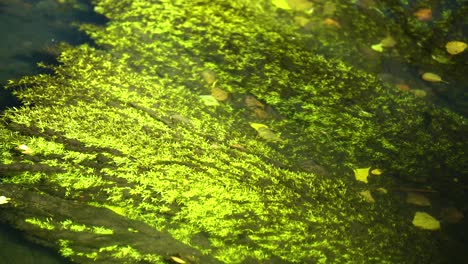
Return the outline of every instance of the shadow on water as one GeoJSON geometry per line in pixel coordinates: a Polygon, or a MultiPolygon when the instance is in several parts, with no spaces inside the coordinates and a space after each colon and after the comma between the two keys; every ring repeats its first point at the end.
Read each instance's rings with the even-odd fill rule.
{"type": "Polygon", "coordinates": [[[58,256],[56,252],[29,242],[22,237],[21,233],[8,227],[1,225],[0,228],[0,255],[1,263],[20,264],[66,264],[70,262],[62,257],[58,256]]]}
{"type": "Polygon", "coordinates": [[[12,96],[11,91],[5,89],[8,80],[16,79],[26,75],[44,73],[45,69],[38,68],[37,63],[42,62],[46,64],[57,64],[56,58],[59,53],[57,46],[61,41],[74,45],[85,43],[92,43],[88,36],[78,30],[76,24],[83,23],[104,24],[107,19],[94,13],[90,0],[77,1],[73,4],[61,4],[54,0],[11,0],[0,2],[0,33],[2,37],[0,44],[0,95],[0,112],[8,107],[18,106],[19,102],[12,96]]]}

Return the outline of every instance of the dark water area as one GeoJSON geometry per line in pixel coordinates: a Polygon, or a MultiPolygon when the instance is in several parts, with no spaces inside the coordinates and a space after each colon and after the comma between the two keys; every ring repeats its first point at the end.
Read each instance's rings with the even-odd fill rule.
{"type": "MultiPolygon", "coordinates": [[[[61,42],[77,45],[84,43],[92,43],[88,36],[79,31],[76,26],[80,23],[104,24],[106,20],[94,13],[90,1],[70,1],[70,4],[60,4],[59,1],[49,0],[0,0],[0,31],[2,41],[0,41],[0,111],[10,107],[20,106],[18,100],[12,95],[12,91],[4,89],[8,81],[27,75],[45,73],[44,69],[38,67],[36,63],[55,64],[58,53],[57,45],[61,42]]],[[[62,257],[58,253],[44,247],[32,243],[23,237],[24,234],[1,224],[0,229],[0,263],[17,264],[65,264],[70,262],[62,257]]]]}
{"type": "Polygon", "coordinates": [[[19,78],[26,75],[30,75],[44,72],[44,70],[38,67],[36,63],[55,64],[59,52],[57,46],[61,41],[74,45],[91,42],[88,36],[78,30],[76,24],[85,23],[104,24],[106,20],[102,17],[95,14],[90,1],[69,1],[62,4],[58,1],[52,0],[0,0],[0,34],[2,35],[0,45],[0,111],[8,107],[15,106],[19,104],[9,90],[5,90],[4,86],[10,80],[19,78]]]}
{"type": "Polygon", "coordinates": [[[1,225],[0,228],[0,263],[11,264],[68,264],[70,262],[50,249],[34,244],[23,238],[23,234],[6,226],[1,225]]]}

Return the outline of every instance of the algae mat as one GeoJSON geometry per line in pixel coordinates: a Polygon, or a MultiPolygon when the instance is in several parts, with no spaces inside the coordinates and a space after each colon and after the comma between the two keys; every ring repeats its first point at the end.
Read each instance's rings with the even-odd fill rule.
{"type": "MultiPolygon", "coordinates": [[[[4,112],[0,129],[2,154],[0,195],[10,198],[0,208],[0,219],[27,234],[32,240],[55,249],[76,263],[428,263],[438,263],[440,255],[431,233],[419,230],[411,225],[411,211],[399,208],[400,203],[388,195],[375,193],[377,202],[369,203],[359,193],[367,188],[345,173],[343,168],[356,168],[380,152],[373,161],[396,171],[408,168],[432,136],[421,137],[408,148],[408,156],[391,163],[395,156],[383,158],[382,148],[398,153],[407,143],[396,144],[397,132],[384,127],[380,122],[383,118],[405,122],[424,111],[430,111],[434,118],[442,118],[456,130],[463,122],[461,118],[448,112],[436,109],[413,97],[386,90],[373,76],[352,68],[342,62],[315,55],[305,50],[294,26],[283,23],[274,6],[265,0],[251,5],[247,0],[229,4],[223,1],[120,1],[95,1],[97,11],[111,18],[105,28],[87,24],[81,27],[95,40],[96,46],[62,47],[58,66],[48,66],[54,73],[27,77],[11,84],[23,106],[4,112]],[[383,100],[394,102],[395,109],[381,108],[383,100]],[[357,103],[366,94],[366,103],[357,103]],[[356,127],[364,132],[356,137],[356,127]]],[[[433,128],[437,136],[445,138],[455,157],[461,156],[459,142],[450,142],[449,136],[433,128]]],[[[407,131],[416,131],[418,123],[405,123],[407,131]]]]}

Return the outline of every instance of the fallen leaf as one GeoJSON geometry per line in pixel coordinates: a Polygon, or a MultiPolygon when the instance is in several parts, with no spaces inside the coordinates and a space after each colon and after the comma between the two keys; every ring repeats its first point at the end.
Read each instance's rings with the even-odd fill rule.
{"type": "Polygon", "coordinates": [[[415,12],[413,14],[416,18],[417,19],[421,21],[428,21],[432,20],[432,10],[429,8],[422,8],[420,9],[419,9],[415,12]]]}
{"type": "Polygon", "coordinates": [[[291,8],[286,0],[272,0],[272,4],[276,6],[277,8],[286,9],[286,10],[291,9],[291,8]]]}
{"type": "Polygon", "coordinates": [[[20,145],[16,148],[23,154],[29,155],[33,154],[33,150],[31,148],[24,144],[20,145]]]}
{"type": "Polygon", "coordinates": [[[413,225],[422,229],[431,230],[436,230],[440,229],[440,222],[436,219],[430,215],[424,212],[416,212],[412,222],[413,225]]]}
{"type": "Polygon", "coordinates": [[[211,94],[216,100],[220,101],[224,101],[228,99],[229,97],[229,93],[226,91],[216,86],[211,89],[211,94]]]}
{"type": "Polygon", "coordinates": [[[445,81],[440,77],[440,76],[434,73],[428,72],[427,72],[422,75],[422,79],[426,81],[433,82],[438,82],[449,83],[445,81]]]}
{"type": "Polygon", "coordinates": [[[375,44],[371,46],[371,49],[378,52],[383,52],[383,48],[381,43],[377,43],[379,44],[375,44]]]}
{"type": "Polygon", "coordinates": [[[201,95],[199,96],[204,104],[208,106],[218,106],[219,104],[219,102],[211,95],[201,95]]]}
{"type": "Polygon", "coordinates": [[[267,126],[263,124],[257,123],[249,123],[251,127],[255,129],[260,137],[270,142],[284,142],[284,140],[280,138],[280,136],[279,134],[274,132],[267,126]]]}
{"type": "Polygon", "coordinates": [[[180,258],[175,256],[172,256],[170,257],[171,259],[174,263],[182,264],[186,264],[187,262],[180,258]]]}
{"type": "Polygon", "coordinates": [[[411,89],[409,85],[402,83],[397,84],[395,85],[399,90],[404,91],[409,91],[411,89]]]}
{"type": "Polygon", "coordinates": [[[0,196],[0,205],[3,204],[9,203],[8,202],[12,199],[4,196],[0,196]]]}
{"type": "Polygon", "coordinates": [[[207,84],[212,85],[216,80],[216,74],[211,70],[204,70],[201,74],[204,80],[207,84]]]}
{"type": "Polygon", "coordinates": [[[245,95],[244,101],[247,107],[250,108],[262,108],[262,109],[266,106],[257,99],[253,96],[251,95],[247,95],[246,97],[245,95]]]}
{"type": "Polygon", "coordinates": [[[340,23],[335,20],[331,18],[326,18],[325,20],[324,18],[323,24],[325,25],[334,27],[340,29],[341,27],[340,23]]]}
{"type": "Polygon", "coordinates": [[[392,36],[388,35],[386,38],[382,39],[380,43],[383,48],[393,48],[396,44],[397,43],[392,36]]]}
{"type": "Polygon", "coordinates": [[[381,187],[377,189],[376,189],[379,193],[386,194],[388,193],[388,190],[382,187],[381,187]]]}
{"type": "Polygon", "coordinates": [[[359,193],[361,197],[363,197],[366,202],[373,203],[375,202],[375,200],[372,195],[370,191],[368,190],[364,190],[366,191],[363,191],[359,193]]]}
{"type": "Polygon", "coordinates": [[[445,54],[435,54],[431,55],[432,59],[440,63],[445,64],[450,64],[452,63],[453,65],[453,62],[452,62],[450,57],[445,54]]]}
{"type": "MultiPolygon", "coordinates": [[[[292,8],[291,9],[298,11],[306,11],[310,10],[313,6],[313,3],[312,3],[307,0],[287,0],[288,6],[292,8]]],[[[276,1],[278,0],[274,0],[272,1],[276,1]]]]}
{"type": "Polygon", "coordinates": [[[427,92],[421,89],[413,89],[408,92],[414,93],[413,94],[417,97],[423,97],[427,96],[427,92]]]}
{"type": "Polygon", "coordinates": [[[309,25],[310,19],[307,18],[302,16],[295,16],[294,19],[295,23],[300,26],[303,27],[305,27],[308,23],[309,25]]]}
{"type": "Polygon", "coordinates": [[[406,203],[422,206],[430,206],[431,204],[429,199],[425,196],[421,194],[412,192],[409,192],[408,194],[407,192],[406,203]]]}
{"type": "Polygon", "coordinates": [[[370,167],[366,167],[368,168],[363,168],[353,169],[355,177],[356,180],[361,181],[365,183],[368,183],[368,181],[367,179],[369,175],[369,171],[370,167]]]}
{"type": "Polygon", "coordinates": [[[261,128],[268,128],[268,126],[260,123],[256,123],[250,122],[252,123],[249,123],[251,127],[255,129],[257,131],[261,128]]]}
{"type": "Polygon", "coordinates": [[[253,111],[256,118],[261,119],[265,119],[269,118],[269,116],[268,112],[264,110],[259,108],[255,108],[253,111]]]}
{"type": "Polygon", "coordinates": [[[441,209],[441,215],[442,221],[444,221],[450,223],[457,223],[461,221],[464,217],[464,215],[461,211],[454,207],[446,207],[441,209]]]}
{"type": "Polygon", "coordinates": [[[451,41],[446,44],[446,49],[449,54],[454,55],[461,53],[467,48],[468,44],[464,42],[458,41],[451,41]]]}

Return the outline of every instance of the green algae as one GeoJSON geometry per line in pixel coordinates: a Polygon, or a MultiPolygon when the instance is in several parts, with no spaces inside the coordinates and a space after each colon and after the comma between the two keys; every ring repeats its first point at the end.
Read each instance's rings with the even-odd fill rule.
{"type": "Polygon", "coordinates": [[[327,58],[310,51],[303,36],[268,1],[227,3],[222,1],[111,1],[96,1],[96,10],[112,20],[106,27],[82,26],[99,47],[63,45],[59,66],[48,66],[55,74],[25,77],[14,84],[23,88],[16,93],[24,106],[4,112],[0,129],[2,159],[0,170],[3,176],[0,194],[12,199],[1,211],[8,222],[41,238],[41,242],[49,245],[77,263],[167,263],[172,255],[191,263],[420,263],[431,260],[436,264],[440,256],[428,233],[422,233],[410,225],[410,211],[398,208],[400,202],[390,196],[379,196],[377,204],[367,204],[358,194],[364,187],[354,182],[351,169],[374,163],[394,175],[404,174],[416,179],[424,179],[435,161],[444,160],[444,170],[462,173],[464,142],[453,139],[466,125],[464,118],[411,96],[387,88],[372,75],[335,58],[327,58]],[[268,127],[281,133],[282,142],[266,142],[250,127],[251,117],[246,117],[241,98],[251,93],[273,108],[277,114],[265,121],[268,127]],[[214,107],[204,104],[200,97],[209,93],[200,74],[207,69],[215,72],[221,86],[232,94],[232,100],[214,107]],[[304,171],[299,164],[305,159],[312,159],[328,169],[328,175],[304,171]],[[26,144],[33,152],[24,154],[16,148],[26,144]]]}

